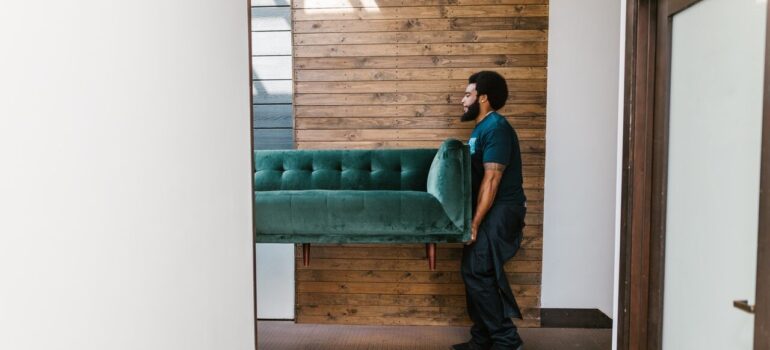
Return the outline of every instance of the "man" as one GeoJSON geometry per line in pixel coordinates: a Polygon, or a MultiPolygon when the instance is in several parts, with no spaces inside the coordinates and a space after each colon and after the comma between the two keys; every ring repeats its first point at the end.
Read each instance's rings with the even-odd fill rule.
{"type": "Polygon", "coordinates": [[[482,71],[470,76],[462,103],[465,111],[461,121],[475,121],[476,125],[468,142],[471,154],[473,198],[473,215],[471,239],[463,249],[461,269],[466,288],[467,310],[473,323],[470,341],[451,347],[456,350],[496,350],[521,349],[523,342],[510,317],[521,318],[521,313],[510,288],[502,265],[515,255],[521,243],[526,211],[526,199],[522,185],[522,171],[520,149],[517,134],[504,117],[496,112],[505,105],[508,95],[508,89],[504,78],[496,72],[482,71]]]}

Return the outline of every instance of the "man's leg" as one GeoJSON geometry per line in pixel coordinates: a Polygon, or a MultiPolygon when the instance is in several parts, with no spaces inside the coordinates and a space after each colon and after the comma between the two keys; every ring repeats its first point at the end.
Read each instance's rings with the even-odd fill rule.
{"type": "Polygon", "coordinates": [[[493,338],[495,342],[491,350],[514,350],[519,348],[524,343],[519,335],[517,328],[513,322],[511,318],[504,318],[500,328],[503,330],[500,334],[502,336],[502,340],[497,337],[493,338]]]}
{"type": "Polygon", "coordinates": [[[491,245],[498,241],[500,224],[508,221],[503,216],[507,214],[502,207],[493,207],[484,223],[480,227],[476,243],[467,247],[464,251],[463,269],[462,274],[465,281],[469,313],[473,321],[486,331],[495,347],[492,349],[514,349],[522,343],[517,330],[511,319],[505,316],[503,308],[503,303],[495,272],[495,264],[491,250],[491,245]]]}
{"type": "Polygon", "coordinates": [[[478,283],[473,277],[472,269],[473,269],[474,250],[479,244],[475,244],[468,246],[464,246],[463,251],[461,265],[461,273],[464,281],[466,294],[466,308],[469,316],[473,324],[470,331],[471,335],[471,343],[483,349],[490,349],[492,342],[489,333],[485,326],[479,310],[473,295],[475,288],[471,287],[478,283]]]}

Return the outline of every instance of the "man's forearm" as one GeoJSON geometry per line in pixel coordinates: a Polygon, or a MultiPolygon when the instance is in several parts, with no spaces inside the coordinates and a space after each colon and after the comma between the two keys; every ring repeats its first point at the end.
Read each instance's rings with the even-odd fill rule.
{"type": "Polygon", "coordinates": [[[494,201],[498,185],[499,187],[499,180],[497,181],[489,176],[485,176],[480,187],[477,203],[476,213],[473,219],[473,226],[478,228],[491,207],[494,201]]]}
{"type": "Polygon", "coordinates": [[[494,163],[484,163],[485,170],[480,187],[477,201],[476,212],[473,219],[471,227],[471,236],[470,240],[467,244],[472,244],[476,241],[478,230],[487,213],[492,207],[502,176],[505,165],[494,163]]]}

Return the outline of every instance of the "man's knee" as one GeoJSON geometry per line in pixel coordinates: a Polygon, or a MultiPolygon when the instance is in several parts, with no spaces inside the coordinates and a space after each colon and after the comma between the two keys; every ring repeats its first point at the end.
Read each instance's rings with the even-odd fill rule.
{"type": "Polygon", "coordinates": [[[460,271],[464,281],[479,281],[494,275],[494,270],[488,266],[483,261],[479,261],[478,257],[471,257],[471,259],[464,260],[461,265],[461,271],[460,271]]]}
{"type": "Polygon", "coordinates": [[[491,291],[496,291],[496,280],[494,274],[480,274],[473,271],[463,271],[462,274],[463,280],[466,287],[466,291],[473,292],[476,294],[481,293],[485,293],[491,291]]]}

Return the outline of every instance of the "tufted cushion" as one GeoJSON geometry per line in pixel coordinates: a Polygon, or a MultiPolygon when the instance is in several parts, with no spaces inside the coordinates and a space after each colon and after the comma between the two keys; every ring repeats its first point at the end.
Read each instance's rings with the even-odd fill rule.
{"type": "Polygon", "coordinates": [[[401,150],[263,150],[254,152],[255,167],[254,186],[256,191],[295,190],[312,190],[316,189],[335,190],[386,190],[425,191],[428,171],[437,150],[425,149],[403,149],[401,150]]]}
{"type": "Polygon", "coordinates": [[[308,190],[306,191],[276,191],[262,192],[256,197],[255,208],[255,224],[258,242],[315,242],[319,243],[396,242],[460,242],[462,231],[455,227],[436,198],[426,192],[410,191],[390,191],[308,190]]]}

